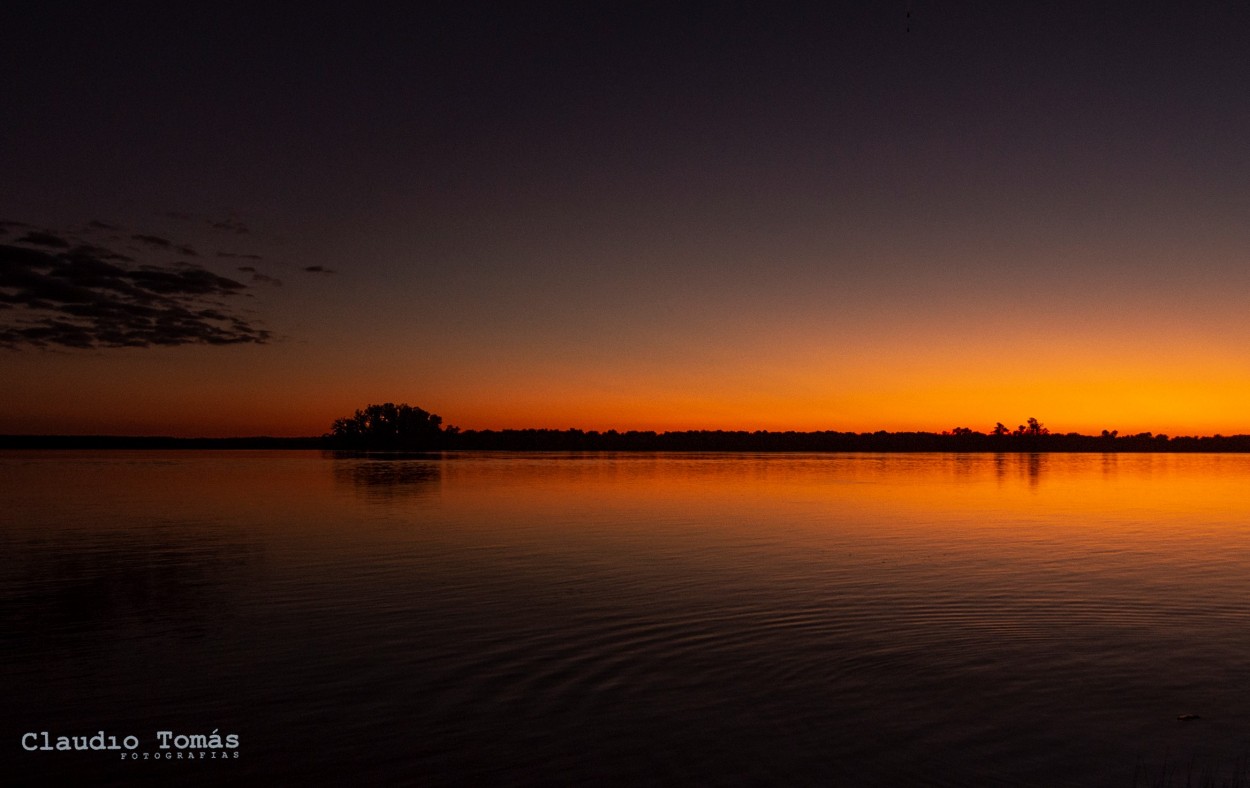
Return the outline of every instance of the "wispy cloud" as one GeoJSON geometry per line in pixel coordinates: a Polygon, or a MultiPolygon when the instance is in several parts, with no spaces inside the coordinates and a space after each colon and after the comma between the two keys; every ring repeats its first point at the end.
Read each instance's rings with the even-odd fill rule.
{"type": "Polygon", "coordinates": [[[319,265],[305,266],[302,270],[309,273],[317,273],[331,275],[336,274],[337,272],[319,265]]]}
{"type": "Polygon", "coordinates": [[[243,222],[234,217],[230,217],[222,220],[209,220],[208,223],[210,227],[217,230],[239,234],[247,234],[250,230],[243,222]]]}
{"type": "Polygon", "coordinates": [[[282,281],[274,277],[258,272],[256,268],[252,266],[239,266],[238,271],[252,274],[251,279],[252,282],[267,284],[274,286],[282,286],[282,281]]]}
{"type": "Polygon", "coordinates": [[[34,229],[31,225],[21,222],[0,220],[0,233],[7,233],[13,230],[24,229],[34,229]]]}
{"type": "Polygon", "coordinates": [[[39,231],[30,231],[20,238],[16,239],[16,242],[55,248],[67,248],[71,245],[67,240],[51,233],[39,231]]]}
{"type": "MultiPolygon", "coordinates": [[[[13,348],[56,346],[78,348],[171,346],[189,344],[264,344],[271,339],[270,333],[233,305],[238,296],[247,294],[248,285],[189,263],[137,263],[128,256],[100,246],[68,243],[61,236],[34,230],[8,244],[0,244],[0,344],[13,348]]],[[[157,236],[136,234],[131,237],[158,251],[181,251],[175,244],[157,236]]],[[[278,281],[253,271],[253,281],[271,284],[278,281]]]]}
{"type": "Polygon", "coordinates": [[[193,222],[198,223],[202,222],[211,229],[223,232],[242,235],[250,233],[250,228],[242,221],[233,215],[219,219],[215,219],[181,211],[167,211],[159,214],[162,218],[173,219],[180,222],[193,222]]]}
{"type": "Polygon", "coordinates": [[[172,248],[173,244],[169,239],[157,236],[145,234],[133,234],[130,239],[139,241],[148,246],[159,249],[167,249],[172,248]]]}

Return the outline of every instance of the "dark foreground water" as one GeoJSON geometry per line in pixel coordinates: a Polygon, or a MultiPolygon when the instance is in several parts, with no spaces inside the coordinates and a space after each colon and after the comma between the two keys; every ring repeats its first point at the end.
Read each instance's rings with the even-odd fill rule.
{"type": "Polygon", "coordinates": [[[0,644],[4,670],[0,780],[5,785],[101,784],[472,785],[571,784],[983,786],[1140,785],[1233,773],[1250,748],[1250,457],[1204,455],[452,455],[412,459],[336,458],[314,452],[0,453],[0,644]],[[107,750],[42,751],[47,746],[103,732],[107,750]]]}

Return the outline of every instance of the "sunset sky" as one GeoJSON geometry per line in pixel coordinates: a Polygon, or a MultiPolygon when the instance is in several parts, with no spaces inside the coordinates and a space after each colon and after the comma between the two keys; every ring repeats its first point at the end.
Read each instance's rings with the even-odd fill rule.
{"type": "Polygon", "coordinates": [[[869,3],[549,3],[411,4],[406,11],[343,5],[13,3],[0,12],[4,118],[0,132],[0,433],[311,435],[370,402],[411,402],[465,429],[524,427],[610,429],[987,430],[1034,416],[1058,432],[1250,433],[1250,9],[1242,4],[975,3],[901,0],[869,3]]]}

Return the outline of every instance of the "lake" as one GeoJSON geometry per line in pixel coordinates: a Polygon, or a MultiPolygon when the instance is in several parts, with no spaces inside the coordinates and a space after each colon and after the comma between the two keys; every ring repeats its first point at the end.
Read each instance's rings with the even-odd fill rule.
{"type": "Polygon", "coordinates": [[[586,784],[936,786],[1185,785],[1186,776],[1228,776],[1244,765],[1250,739],[1250,456],[1169,454],[449,454],[420,457],[338,457],[318,451],[0,452],[0,602],[5,678],[3,768],[6,784],[78,784],[503,785],[586,784]]]}

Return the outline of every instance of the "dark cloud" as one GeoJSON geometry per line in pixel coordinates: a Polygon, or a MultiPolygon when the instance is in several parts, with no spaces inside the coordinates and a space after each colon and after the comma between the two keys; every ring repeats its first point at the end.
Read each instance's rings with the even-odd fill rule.
{"type": "Polygon", "coordinates": [[[104,222],[96,220],[93,220],[88,223],[87,227],[94,230],[115,231],[121,231],[120,227],[104,222]]]}
{"type": "Polygon", "coordinates": [[[32,231],[20,238],[16,239],[16,242],[55,248],[67,248],[71,245],[67,240],[51,233],[40,231],[32,231]]]}
{"type": "Polygon", "coordinates": [[[249,228],[239,220],[232,217],[218,221],[209,220],[208,225],[214,229],[226,232],[231,232],[237,234],[248,234],[249,228]]]}
{"type": "Polygon", "coordinates": [[[231,253],[218,251],[216,254],[217,257],[227,259],[236,259],[259,260],[264,259],[259,255],[253,254],[231,253]]]}
{"type": "Polygon", "coordinates": [[[84,253],[103,260],[115,260],[125,262],[133,262],[134,258],[105,248],[93,245],[81,245],[75,248],[75,253],[84,253]]]}
{"type": "Polygon", "coordinates": [[[274,277],[258,272],[256,268],[252,266],[239,266],[238,271],[252,274],[251,282],[266,284],[274,286],[282,286],[282,281],[274,277]]]}
{"type": "Polygon", "coordinates": [[[319,265],[314,265],[305,267],[301,270],[311,273],[318,273],[330,275],[338,273],[337,272],[319,265]]]}
{"type": "Polygon", "coordinates": [[[129,277],[137,284],[155,293],[174,295],[229,295],[243,289],[245,285],[198,267],[187,267],[175,269],[144,264],[139,270],[130,272],[129,277]]]}
{"type": "Polygon", "coordinates": [[[77,348],[170,346],[188,344],[211,344],[266,343],[271,335],[229,306],[230,300],[246,291],[247,285],[191,264],[160,265],[150,264],[132,265],[129,257],[95,246],[79,246],[66,250],[51,251],[12,245],[0,245],[0,306],[5,307],[0,324],[0,344],[11,347],[54,346],[77,348]]]}
{"type": "Polygon", "coordinates": [[[0,220],[0,232],[4,232],[6,233],[14,229],[36,229],[31,225],[21,222],[0,220]]]}
{"type": "Polygon", "coordinates": [[[182,212],[173,211],[169,211],[162,214],[165,217],[180,221],[192,221],[196,218],[193,215],[182,212]]]}
{"type": "Polygon", "coordinates": [[[175,247],[177,251],[185,255],[193,257],[198,257],[199,255],[197,251],[191,247],[184,245],[180,245],[175,247]]]}
{"type": "Polygon", "coordinates": [[[163,249],[170,249],[175,245],[169,240],[158,236],[143,234],[133,234],[130,239],[139,241],[154,248],[163,249]]]}

